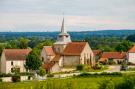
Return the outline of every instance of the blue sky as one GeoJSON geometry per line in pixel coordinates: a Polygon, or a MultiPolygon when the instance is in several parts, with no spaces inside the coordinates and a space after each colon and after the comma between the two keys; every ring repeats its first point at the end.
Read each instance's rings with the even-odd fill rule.
{"type": "Polygon", "coordinates": [[[135,0],[0,0],[0,31],[50,31],[59,31],[60,29],[61,24],[63,16],[63,12],[64,13],[65,21],[65,28],[69,31],[84,31],[89,30],[87,31],[94,30],[100,30],[115,29],[113,30],[120,29],[135,29],[135,0]]]}

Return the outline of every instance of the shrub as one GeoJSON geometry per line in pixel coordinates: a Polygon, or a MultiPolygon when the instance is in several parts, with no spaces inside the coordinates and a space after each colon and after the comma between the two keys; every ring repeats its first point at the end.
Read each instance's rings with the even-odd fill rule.
{"type": "Polygon", "coordinates": [[[2,79],[0,77],[0,82],[2,82],[2,79]]]}
{"type": "Polygon", "coordinates": [[[83,70],[83,68],[84,66],[80,64],[76,66],[76,70],[80,70],[79,71],[83,70]]]}
{"type": "Polygon", "coordinates": [[[102,63],[97,62],[94,68],[95,69],[102,69],[103,67],[102,63]]]}
{"type": "Polygon", "coordinates": [[[111,65],[116,64],[111,57],[108,61],[108,64],[111,65]]]}
{"type": "Polygon", "coordinates": [[[16,75],[12,76],[12,82],[20,82],[20,76],[16,75]]]}
{"type": "Polygon", "coordinates": [[[126,63],[122,63],[121,68],[121,70],[127,70],[128,69],[128,65],[126,63]]]}
{"type": "Polygon", "coordinates": [[[11,77],[12,75],[13,74],[8,74],[2,73],[1,72],[0,77],[11,77]]]}
{"type": "Polygon", "coordinates": [[[54,77],[54,75],[52,74],[47,74],[47,77],[54,77]]]}
{"type": "Polygon", "coordinates": [[[43,77],[44,76],[46,72],[45,73],[45,68],[44,70],[41,66],[39,69],[39,73],[38,74],[43,77]]]}
{"type": "Polygon", "coordinates": [[[91,69],[91,66],[87,65],[86,64],[83,68],[83,70],[88,71],[91,69]]]}
{"type": "Polygon", "coordinates": [[[108,76],[122,76],[122,73],[118,72],[108,73],[107,72],[97,73],[92,74],[84,72],[85,73],[82,73],[76,77],[95,77],[108,76]]]}

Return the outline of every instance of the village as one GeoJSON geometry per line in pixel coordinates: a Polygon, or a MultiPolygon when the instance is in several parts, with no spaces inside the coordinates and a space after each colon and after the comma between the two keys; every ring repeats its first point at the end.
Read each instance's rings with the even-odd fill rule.
{"type": "Polygon", "coordinates": [[[32,48],[22,49],[3,49],[1,56],[0,69],[1,76],[1,81],[4,82],[12,82],[17,81],[15,77],[12,76],[15,74],[22,74],[18,76],[20,81],[40,80],[44,80],[48,77],[53,78],[63,78],[70,77],[75,75],[79,75],[83,72],[92,74],[97,73],[104,73],[104,72],[108,73],[125,72],[129,72],[128,69],[134,69],[135,67],[135,45],[134,45],[126,52],[120,51],[122,52],[110,52],[102,51],[97,49],[95,50],[91,49],[91,45],[87,44],[89,43],[85,41],[71,41],[70,35],[66,30],[64,26],[64,17],[63,19],[61,29],[56,41],[52,46],[43,46],[42,51],[41,49],[39,58],[42,62],[42,63],[39,69],[36,69],[36,71],[33,71],[27,68],[26,64],[29,64],[29,62],[26,63],[26,59],[28,55],[32,52],[32,48]],[[31,74],[34,73],[34,75],[31,74]]]}

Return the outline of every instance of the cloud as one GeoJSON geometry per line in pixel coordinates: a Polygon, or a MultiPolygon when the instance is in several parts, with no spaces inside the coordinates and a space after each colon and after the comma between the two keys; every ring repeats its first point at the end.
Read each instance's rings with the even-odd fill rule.
{"type": "Polygon", "coordinates": [[[34,29],[35,27],[35,31],[39,31],[38,28],[48,28],[52,30],[59,28],[61,24],[62,16],[63,11],[65,14],[65,25],[69,28],[83,28],[102,29],[111,29],[130,28],[135,28],[135,23],[134,25],[135,20],[134,15],[135,17],[135,0],[0,0],[0,32],[4,29],[12,29],[15,31],[22,28],[27,29],[34,29]]]}

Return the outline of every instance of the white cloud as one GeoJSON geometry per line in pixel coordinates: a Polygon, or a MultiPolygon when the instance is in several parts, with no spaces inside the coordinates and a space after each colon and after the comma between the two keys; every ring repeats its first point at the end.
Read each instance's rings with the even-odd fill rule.
{"type": "MultiPolygon", "coordinates": [[[[38,28],[57,28],[61,25],[62,15],[63,11],[65,14],[65,23],[67,27],[67,28],[72,27],[80,27],[98,29],[110,29],[131,28],[135,28],[135,23],[134,25],[135,20],[134,15],[135,17],[135,0],[0,0],[0,32],[4,29],[10,29],[19,30],[16,28],[23,28],[27,29],[27,28],[31,29],[36,28],[35,31],[39,31],[38,28]]],[[[50,29],[53,30],[55,29],[50,29]]]]}

